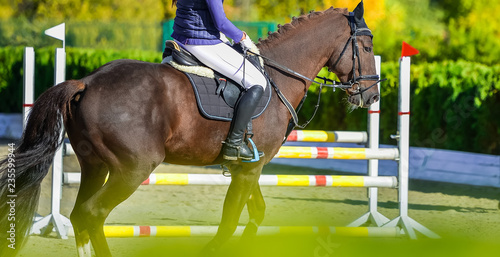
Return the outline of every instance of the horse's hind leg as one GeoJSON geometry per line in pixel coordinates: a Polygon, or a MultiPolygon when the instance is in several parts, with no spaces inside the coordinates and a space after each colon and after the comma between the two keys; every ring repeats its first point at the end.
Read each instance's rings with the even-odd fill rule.
{"type": "Polygon", "coordinates": [[[112,256],[104,234],[103,227],[105,220],[113,209],[119,204],[128,198],[148,176],[154,168],[150,165],[120,165],[110,168],[110,175],[107,182],[97,192],[81,205],[80,209],[82,218],[86,223],[86,227],[95,252],[96,256],[112,256]],[[133,166],[133,168],[129,168],[126,166],[133,166]]]}
{"type": "Polygon", "coordinates": [[[90,164],[80,159],[81,173],[81,181],[79,190],[73,210],[70,217],[73,227],[78,254],[79,257],[91,257],[88,229],[87,229],[85,220],[81,217],[81,205],[99,190],[103,185],[108,172],[108,170],[104,163],[96,164],[90,164]]]}
{"type": "Polygon", "coordinates": [[[231,172],[231,183],[228,189],[223,208],[222,218],[216,235],[209,243],[204,250],[206,254],[210,254],[216,252],[233,234],[236,230],[241,213],[251,194],[255,189],[258,184],[258,180],[262,170],[263,164],[245,164],[244,166],[238,165],[233,165],[229,168],[231,172]]]}

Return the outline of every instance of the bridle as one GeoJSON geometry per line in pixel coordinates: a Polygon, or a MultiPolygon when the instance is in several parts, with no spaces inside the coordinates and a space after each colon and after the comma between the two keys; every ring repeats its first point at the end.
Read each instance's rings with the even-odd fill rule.
{"type": "Polygon", "coordinates": [[[267,61],[267,64],[275,67],[297,77],[319,85],[320,87],[316,106],[313,115],[307,122],[302,125],[298,125],[298,118],[297,114],[301,108],[307,96],[307,91],[296,110],[293,107],[264,70],[263,71],[264,73],[269,79],[278,96],[287,108],[292,116],[288,130],[290,131],[295,127],[303,129],[312,121],[319,107],[322,89],[323,86],[332,87],[334,92],[337,87],[343,90],[352,89],[354,85],[358,85],[355,90],[350,96],[360,95],[371,88],[375,86],[380,82],[387,79],[380,80],[379,75],[363,75],[361,65],[361,60],[359,57],[359,48],[357,38],[358,35],[367,35],[373,37],[371,30],[366,27],[358,28],[355,20],[354,13],[350,11],[349,16],[347,16],[351,30],[351,35],[345,45],[340,55],[333,66],[332,69],[336,67],[345,53],[350,43],[352,43],[353,54],[352,58],[353,62],[352,73],[353,75],[350,81],[344,82],[340,82],[323,77],[315,77],[324,81],[324,83],[311,79],[278,63],[272,59],[269,58],[258,53],[255,53],[249,50],[244,52],[245,56],[249,53],[262,58],[267,61]],[[367,88],[361,89],[360,84],[362,80],[366,80],[377,81],[367,88]],[[356,59],[358,64],[358,70],[359,76],[356,76],[356,59]]]}
{"type": "Polygon", "coordinates": [[[328,87],[332,87],[335,92],[336,87],[343,90],[352,89],[354,85],[358,85],[355,90],[350,96],[361,94],[378,84],[378,83],[387,80],[380,80],[379,75],[362,75],[361,58],[359,58],[359,47],[357,39],[357,35],[366,35],[373,38],[373,36],[370,29],[366,27],[358,28],[354,17],[354,13],[350,11],[349,16],[347,16],[351,30],[351,34],[342,51],[332,68],[335,69],[345,53],[351,42],[352,44],[352,62],[353,60],[352,73],[353,75],[350,81],[344,82],[340,82],[323,77],[317,76],[316,78],[323,80],[324,83],[319,82],[309,78],[295,71],[288,68],[265,56],[249,51],[247,52],[262,58],[274,66],[290,74],[303,79],[319,85],[321,87],[325,86],[328,87]],[[370,86],[361,90],[360,83],[363,80],[371,80],[376,82],[370,86]],[[359,76],[356,76],[356,59],[358,64],[358,70],[359,76]]]}
{"type": "MultiPolygon", "coordinates": [[[[379,75],[363,75],[362,71],[361,60],[359,56],[359,47],[357,39],[357,35],[365,35],[369,36],[373,38],[373,36],[370,29],[366,27],[358,28],[357,24],[354,17],[354,13],[350,11],[349,16],[347,16],[351,30],[351,35],[345,45],[341,53],[332,68],[334,70],[346,52],[346,51],[351,42],[352,44],[352,64],[352,79],[346,82],[341,82],[342,87],[339,88],[345,89],[354,88],[353,86],[357,85],[352,94],[349,95],[353,96],[358,95],[368,90],[376,85],[380,82],[386,80],[380,80],[379,75]],[[360,83],[363,80],[367,80],[376,81],[375,83],[368,87],[361,90],[360,83]],[[359,76],[356,76],[356,62],[358,65],[358,70],[359,76]]],[[[317,77],[327,82],[335,82],[335,81],[319,77],[317,77]]]]}

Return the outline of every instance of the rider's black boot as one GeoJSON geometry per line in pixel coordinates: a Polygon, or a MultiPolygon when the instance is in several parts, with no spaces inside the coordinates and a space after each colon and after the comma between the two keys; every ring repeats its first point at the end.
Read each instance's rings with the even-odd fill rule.
{"type": "MultiPolygon", "coordinates": [[[[254,156],[253,152],[244,141],[245,131],[248,124],[256,108],[258,103],[264,92],[263,87],[257,85],[250,88],[240,99],[235,109],[234,116],[229,134],[223,144],[223,158],[226,160],[237,160],[240,158],[244,160],[252,160],[254,156]]],[[[259,151],[259,156],[265,155],[259,151]]]]}

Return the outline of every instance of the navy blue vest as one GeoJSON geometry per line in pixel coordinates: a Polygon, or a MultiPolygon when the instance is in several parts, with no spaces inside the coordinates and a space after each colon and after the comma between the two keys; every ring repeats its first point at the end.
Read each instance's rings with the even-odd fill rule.
{"type": "Polygon", "coordinates": [[[209,10],[207,5],[206,0],[177,0],[177,6],[176,17],[175,17],[172,37],[185,44],[207,44],[219,42],[220,35],[219,31],[214,24],[209,10]]]}

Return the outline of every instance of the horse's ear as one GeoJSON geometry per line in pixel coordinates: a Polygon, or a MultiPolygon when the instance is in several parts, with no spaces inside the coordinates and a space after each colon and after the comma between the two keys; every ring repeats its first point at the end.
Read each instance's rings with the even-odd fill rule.
{"type": "Polygon", "coordinates": [[[353,11],[355,18],[356,21],[362,21],[363,19],[364,12],[364,8],[363,1],[361,1],[353,11]]]}
{"type": "Polygon", "coordinates": [[[363,17],[364,13],[364,9],[363,2],[362,0],[353,11],[354,15],[354,20],[358,28],[367,28],[366,22],[365,21],[363,17]]]}

